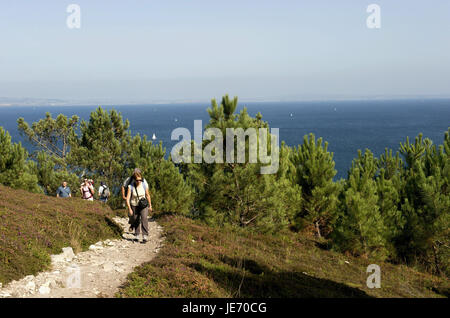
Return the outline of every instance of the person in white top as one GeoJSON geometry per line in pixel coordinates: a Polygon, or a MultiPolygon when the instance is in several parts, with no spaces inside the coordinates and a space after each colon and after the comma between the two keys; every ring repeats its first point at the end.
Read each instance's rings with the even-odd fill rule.
{"type": "MultiPolygon", "coordinates": [[[[125,203],[126,204],[129,185],[133,183],[134,181],[134,176],[137,174],[143,175],[140,169],[139,168],[135,168],[132,176],[127,178],[123,183],[122,187],[121,188],[122,196],[125,203]]],[[[130,225],[128,231],[129,233],[133,233],[134,230],[133,225],[134,219],[132,215],[128,214],[129,219],[128,224],[130,225]]],[[[143,181],[144,187],[148,188],[148,184],[144,177],[143,181]]]]}
{"type": "Polygon", "coordinates": [[[84,183],[81,186],[80,190],[82,197],[84,200],[93,201],[94,199],[94,195],[95,191],[93,185],[92,186],[93,180],[84,179],[84,183]]]}
{"type": "Polygon", "coordinates": [[[126,200],[129,212],[129,214],[132,218],[132,226],[135,230],[135,240],[138,240],[142,229],[142,233],[143,239],[142,243],[146,243],[148,240],[148,219],[149,211],[152,212],[152,207],[150,194],[147,186],[143,182],[143,178],[141,173],[135,172],[133,176],[134,181],[128,186],[128,188],[126,200]],[[147,207],[142,208],[140,202],[143,198],[147,199],[148,205],[147,207]]]}
{"type": "Polygon", "coordinates": [[[108,199],[110,195],[110,192],[106,184],[102,181],[98,191],[98,196],[100,201],[104,203],[107,203],[108,199]]]}

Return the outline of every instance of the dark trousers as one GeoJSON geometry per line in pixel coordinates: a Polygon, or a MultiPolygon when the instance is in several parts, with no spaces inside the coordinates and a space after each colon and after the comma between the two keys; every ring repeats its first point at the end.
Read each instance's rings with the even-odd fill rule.
{"type": "Polygon", "coordinates": [[[133,214],[130,218],[131,225],[135,230],[135,234],[138,235],[141,233],[141,227],[142,229],[142,234],[148,236],[148,208],[140,209],[139,207],[135,206],[131,206],[132,210],[133,210],[133,214]]]}

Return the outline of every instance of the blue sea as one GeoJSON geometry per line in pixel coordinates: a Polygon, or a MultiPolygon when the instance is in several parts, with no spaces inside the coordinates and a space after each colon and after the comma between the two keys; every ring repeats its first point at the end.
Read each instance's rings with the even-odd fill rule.
{"type": "MultiPolygon", "coordinates": [[[[327,141],[329,151],[333,152],[338,173],[336,178],[346,178],[348,170],[359,149],[363,150],[368,148],[377,156],[383,153],[386,147],[398,151],[399,143],[405,141],[407,136],[413,141],[420,132],[436,144],[442,144],[445,132],[450,126],[450,99],[430,99],[425,100],[379,100],[308,102],[261,102],[241,103],[238,110],[245,106],[252,117],[259,112],[263,115],[263,119],[269,122],[270,127],[280,129],[280,141],[285,141],[287,145],[296,146],[302,143],[303,136],[311,132],[327,141]]],[[[177,141],[171,141],[171,131],[178,127],[188,128],[193,136],[194,120],[202,120],[204,125],[210,120],[207,112],[208,104],[159,104],[157,105],[129,105],[105,106],[106,109],[115,109],[121,113],[124,119],[129,119],[132,134],[147,135],[150,139],[154,133],[158,141],[162,141],[168,153],[177,141]]],[[[61,113],[68,116],[76,115],[88,121],[90,113],[99,105],[93,106],[70,106],[58,107],[42,106],[0,107],[0,123],[11,135],[14,142],[20,142],[31,151],[31,145],[18,133],[16,120],[23,116],[28,123],[44,118],[46,112],[50,112],[55,117],[61,113]]]]}

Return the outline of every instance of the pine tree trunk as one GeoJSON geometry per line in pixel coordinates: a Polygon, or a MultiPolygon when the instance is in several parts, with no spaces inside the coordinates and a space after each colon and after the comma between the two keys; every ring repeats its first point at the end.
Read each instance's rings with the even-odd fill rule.
{"type": "Polygon", "coordinates": [[[433,250],[435,266],[436,270],[438,275],[441,275],[441,271],[440,270],[438,256],[437,258],[436,246],[433,244],[432,246],[433,250]]]}
{"type": "Polygon", "coordinates": [[[319,223],[317,220],[315,223],[315,225],[318,237],[320,238],[322,237],[321,235],[319,223]]]}

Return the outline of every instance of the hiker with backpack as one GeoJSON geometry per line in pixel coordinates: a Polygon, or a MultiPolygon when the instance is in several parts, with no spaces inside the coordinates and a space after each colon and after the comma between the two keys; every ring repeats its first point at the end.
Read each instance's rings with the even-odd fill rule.
{"type": "Polygon", "coordinates": [[[93,180],[84,179],[84,183],[81,185],[80,190],[82,197],[84,200],[93,201],[94,199],[94,195],[95,191],[93,185],[93,180]]]}
{"type": "Polygon", "coordinates": [[[102,181],[98,191],[99,200],[104,203],[107,203],[108,199],[110,196],[110,191],[106,184],[102,181]]]}
{"type": "Polygon", "coordinates": [[[142,227],[142,243],[146,243],[148,240],[148,217],[149,211],[152,212],[151,198],[149,193],[148,184],[146,185],[142,176],[141,172],[135,172],[133,175],[133,181],[128,185],[128,189],[126,199],[127,206],[132,219],[132,226],[135,230],[135,241],[139,241],[139,237],[142,227]]]}
{"type": "MultiPolygon", "coordinates": [[[[135,168],[132,176],[127,178],[124,182],[121,189],[122,195],[122,197],[126,205],[128,190],[128,186],[134,182],[134,175],[137,174],[142,174],[141,170],[139,168],[135,168]]],[[[129,224],[130,226],[128,231],[132,233],[134,231],[133,224],[133,217],[132,215],[128,213],[129,219],[128,225],[129,224]]],[[[148,188],[148,184],[146,180],[144,178],[143,181],[144,187],[148,188]]]]}

